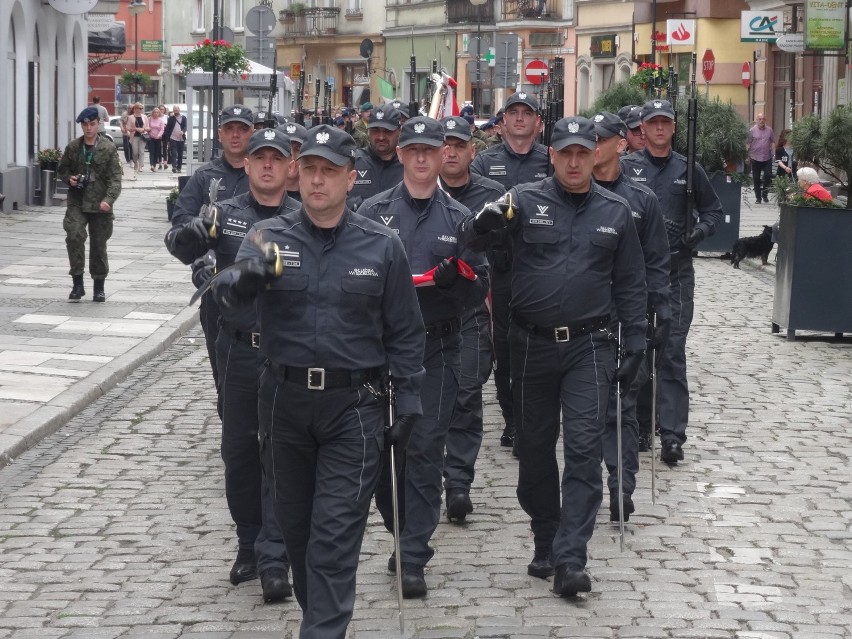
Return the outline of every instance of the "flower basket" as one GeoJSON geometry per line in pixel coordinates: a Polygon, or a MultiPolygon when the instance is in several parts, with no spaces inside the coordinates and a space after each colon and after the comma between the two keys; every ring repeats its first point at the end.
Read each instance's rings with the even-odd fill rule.
{"type": "Polygon", "coordinates": [[[668,84],[668,70],[661,65],[653,63],[644,62],[639,65],[636,72],[628,80],[630,84],[639,88],[648,93],[653,91],[654,87],[658,87],[665,88],[668,84]]]}
{"type": "Polygon", "coordinates": [[[150,75],[142,71],[132,71],[124,70],[119,78],[119,84],[126,89],[133,91],[133,90],[140,92],[151,83],[151,79],[150,75]]]}
{"type": "Polygon", "coordinates": [[[215,63],[215,70],[222,74],[245,78],[250,68],[250,63],[245,54],[245,50],[241,46],[232,44],[224,40],[215,40],[207,39],[197,42],[194,49],[178,56],[177,63],[183,73],[187,73],[197,70],[205,72],[213,72],[215,63]]]}
{"type": "Polygon", "coordinates": [[[59,162],[62,156],[62,150],[57,148],[48,148],[37,151],[37,160],[41,169],[44,169],[56,171],[59,162]]]}

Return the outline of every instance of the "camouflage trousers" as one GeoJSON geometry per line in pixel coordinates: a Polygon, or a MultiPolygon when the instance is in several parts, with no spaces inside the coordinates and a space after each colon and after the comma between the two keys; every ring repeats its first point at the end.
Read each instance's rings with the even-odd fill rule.
{"type": "Polygon", "coordinates": [[[83,212],[75,207],[69,207],[66,211],[63,226],[66,233],[66,243],[70,266],[69,275],[83,275],[85,267],[85,244],[87,237],[91,235],[89,262],[89,271],[92,279],[105,279],[108,274],[109,269],[106,244],[113,232],[114,213],[110,212],[99,212],[91,213],[83,212]]]}

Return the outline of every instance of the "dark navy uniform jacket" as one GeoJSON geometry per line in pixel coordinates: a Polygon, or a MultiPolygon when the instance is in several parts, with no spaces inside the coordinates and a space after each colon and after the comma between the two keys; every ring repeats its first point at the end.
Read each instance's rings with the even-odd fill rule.
{"type": "Polygon", "coordinates": [[[166,233],[165,242],[168,250],[184,264],[190,264],[208,250],[200,243],[193,247],[177,245],[174,240],[176,230],[183,226],[199,215],[202,206],[209,203],[210,179],[221,179],[217,199],[217,203],[230,199],[247,192],[249,187],[248,178],[243,167],[235,168],[225,161],[223,156],[205,164],[192,175],[177,199],[172,219],[172,228],[166,233]]]}
{"type": "Polygon", "coordinates": [[[541,180],[548,176],[549,158],[547,147],[536,142],[527,154],[520,155],[511,150],[507,144],[504,142],[487,149],[475,157],[470,168],[471,172],[501,183],[507,190],[517,185],[541,180]]]}
{"type": "MultiPolygon", "coordinates": [[[[277,366],[322,367],[332,370],[355,370],[388,367],[394,379],[398,414],[421,414],[420,393],[424,371],[422,364],[425,340],[423,324],[404,248],[394,232],[347,210],[335,229],[320,229],[313,224],[301,206],[296,210],[287,210],[282,214],[257,223],[242,242],[236,261],[261,258],[262,254],[255,238],[278,245],[284,265],[283,275],[271,280],[257,298],[262,355],[277,366]]],[[[233,285],[239,279],[239,269],[231,269],[220,274],[214,286],[217,299],[221,299],[221,288],[233,285]]],[[[223,316],[230,320],[239,308],[222,309],[223,316]]],[[[244,304],[253,307],[254,298],[244,304]]]]}
{"type": "MultiPolygon", "coordinates": [[[[613,304],[622,323],[626,351],[645,350],[646,310],[645,272],[641,248],[629,205],[620,197],[593,183],[577,206],[573,195],[568,193],[551,177],[541,181],[520,186],[510,190],[516,215],[508,222],[508,229],[513,239],[514,253],[512,268],[512,312],[527,322],[543,327],[571,325],[609,314],[613,304]]],[[[472,227],[473,214],[462,223],[461,234],[473,249],[481,249],[491,241],[493,233],[480,234],[472,227]]]]}
{"type": "Polygon", "coordinates": [[[458,188],[448,186],[439,177],[439,186],[453,198],[469,209],[469,211],[475,213],[481,210],[485,204],[498,200],[506,191],[502,184],[474,173],[470,173],[468,183],[462,187],[458,188]]]}
{"type": "Polygon", "coordinates": [[[624,198],[630,207],[632,216],[643,251],[645,266],[645,275],[649,309],[657,314],[660,319],[666,320],[671,318],[670,297],[670,255],[668,241],[659,202],[654,194],[649,189],[620,173],[614,182],[596,182],[602,187],[624,198]]]}
{"type": "Polygon", "coordinates": [[[369,146],[357,151],[354,158],[356,175],[354,185],[347,198],[347,207],[352,210],[356,210],[368,198],[388,190],[402,182],[403,178],[403,168],[395,152],[391,160],[383,160],[373,153],[369,146]]]}
{"type": "Polygon", "coordinates": [[[406,250],[412,274],[426,273],[446,258],[456,257],[464,261],[474,269],[477,277],[474,282],[458,276],[455,285],[440,290],[437,286],[419,286],[417,292],[424,321],[427,325],[439,321],[459,317],[463,310],[478,307],[484,300],[488,290],[489,279],[487,262],[483,254],[472,251],[459,241],[457,231],[459,223],[469,214],[469,210],[440,189],[436,189],[426,209],[421,212],[414,203],[404,184],[400,183],[394,188],[366,200],[357,212],[398,233],[406,250]]]}
{"type": "MultiPolygon", "coordinates": [[[[684,246],[683,237],[686,226],[686,184],[687,162],[686,157],[672,150],[667,158],[654,158],[646,148],[628,155],[621,159],[622,171],[626,176],[648,188],[655,193],[659,200],[667,231],[672,256],[691,259],[692,251],[684,246]]],[[[702,167],[696,162],[694,174],[694,201],[699,217],[695,227],[703,229],[705,237],[713,235],[723,216],[722,206],[702,167]]]]}

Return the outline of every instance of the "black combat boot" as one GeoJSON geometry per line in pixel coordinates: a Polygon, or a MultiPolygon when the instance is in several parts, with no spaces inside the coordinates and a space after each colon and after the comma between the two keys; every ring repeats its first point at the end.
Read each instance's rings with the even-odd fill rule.
{"type": "Polygon", "coordinates": [[[93,279],[94,286],[93,301],[96,302],[105,302],[104,283],[104,279],[93,279]]]}
{"type": "Polygon", "coordinates": [[[73,283],[73,288],[68,297],[69,301],[78,301],[85,296],[85,291],[83,281],[83,275],[72,275],[73,283]]]}
{"type": "Polygon", "coordinates": [[[271,568],[261,572],[260,577],[264,603],[270,603],[280,601],[288,597],[292,596],[292,587],[288,578],[288,571],[283,568],[271,568]]]}

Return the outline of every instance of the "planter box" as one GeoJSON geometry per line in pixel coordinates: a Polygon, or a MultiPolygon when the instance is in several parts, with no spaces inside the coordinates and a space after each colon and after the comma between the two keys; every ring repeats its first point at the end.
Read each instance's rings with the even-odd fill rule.
{"type": "Polygon", "coordinates": [[[698,245],[697,250],[701,252],[718,252],[723,253],[731,251],[734,243],[739,237],[742,194],[742,188],[741,184],[734,182],[729,174],[720,174],[712,175],[710,182],[716,193],[721,203],[723,211],[723,218],[714,235],[705,239],[698,245]]]}
{"type": "Polygon", "coordinates": [[[795,340],[795,330],[807,330],[832,333],[839,337],[852,331],[852,265],[852,210],[804,207],[785,204],[781,208],[781,217],[777,259],[775,293],[772,320],[772,333],[778,333],[781,327],[786,327],[788,340],[795,340]]]}

